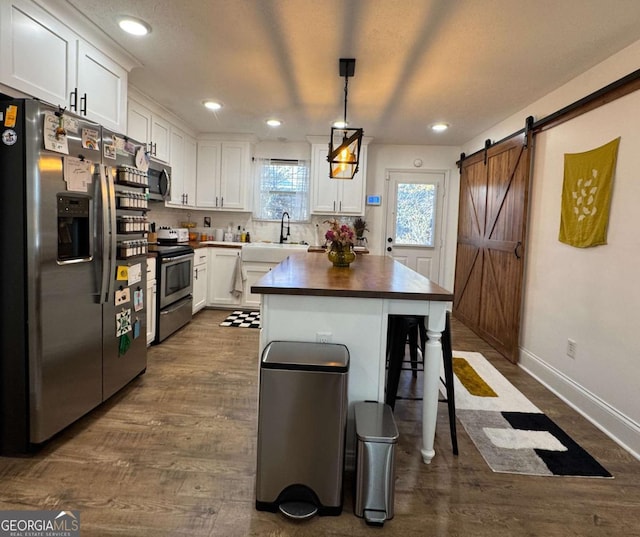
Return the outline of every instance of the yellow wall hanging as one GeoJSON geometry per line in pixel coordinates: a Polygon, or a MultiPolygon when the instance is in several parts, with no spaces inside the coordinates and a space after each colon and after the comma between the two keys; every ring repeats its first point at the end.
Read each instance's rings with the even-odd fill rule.
{"type": "Polygon", "coordinates": [[[564,155],[564,174],[559,241],[577,247],[583,248],[606,244],[606,238],[609,216],[611,192],[620,137],[600,147],[586,152],[564,155]]]}

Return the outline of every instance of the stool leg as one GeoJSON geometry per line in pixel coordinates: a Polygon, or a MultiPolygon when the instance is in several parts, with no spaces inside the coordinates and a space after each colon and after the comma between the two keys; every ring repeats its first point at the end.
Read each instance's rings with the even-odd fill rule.
{"type": "Polygon", "coordinates": [[[442,342],[443,355],[445,378],[445,386],[446,388],[450,430],[452,445],[454,455],[458,455],[458,449],[456,425],[455,399],[454,396],[454,384],[452,356],[451,330],[450,325],[450,312],[447,311],[446,318],[445,329],[443,333],[442,342]]]}
{"type": "Polygon", "coordinates": [[[412,373],[413,378],[417,378],[417,369],[418,359],[417,355],[418,343],[418,327],[417,323],[410,325],[408,331],[408,336],[410,353],[410,357],[412,373]]]}
{"type": "Polygon", "coordinates": [[[385,402],[394,410],[395,404],[399,382],[407,335],[403,328],[403,324],[400,320],[389,317],[389,330],[391,331],[390,344],[389,361],[387,378],[385,402]]]}

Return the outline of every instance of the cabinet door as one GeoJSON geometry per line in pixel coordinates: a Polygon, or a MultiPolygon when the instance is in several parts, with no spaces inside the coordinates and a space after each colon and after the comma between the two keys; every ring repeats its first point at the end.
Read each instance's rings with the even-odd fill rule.
{"type": "Polygon", "coordinates": [[[329,166],[327,161],[328,147],[323,144],[314,144],[312,148],[311,193],[312,191],[311,208],[312,213],[358,215],[364,214],[364,201],[366,189],[366,169],[367,147],[362,146],[359,169],[353,179],[330,179],[329,174],[329,166]]]}
{"type": "Polygon", "coordinates": [[[259,308],[261,304],[261,294],[255,294],[251,292],[251,288],[262,276],[270,271],[275,264],[259,263],[250,263],[252,262],[243,264],[247,278],[244,283],[244,288],[242,304],[247,307],[254,308],[259,308]]]}
{"type": "Polygon", "coordinates": [[[78,112],[108,128],[112,129],[119,133],[124,133],[127,127],[126,120],[127,72],[113,60],[83,41],[78,41],[78,70],[77,74],[78,112]]]}
{"type": "Polygon", "coordinates": [[[240,297],[236,297],[231,291],[233,290],[233,278],[235,269],[241,254],[241,250],[232,248],[209,248],[207,305],[218,306],[232,306],[240,304],[240,297]]]}
{"type": "Polygon", "coordinates": [[[154,114],[152,117],[151,126],[151,139],[154,145],[153,150],[153,156],[159,160],[170,163],[170,137],[171,127],[169,122],[160,116],[154,114]]]}
{"type": "Polygon", "coordinates": [[[193,274],[193,303],[192,314],[196,313],[205,307],[207,300],[207,263],[194,267],[193,274]]]}
{"type": "Polygon", "coordinates": [[[344,180],[329,179],[329,165],[327,161],[328,151],[328,146],[318,144],[314,144],[312,148],[311,193],[312,191],[311,208],[312,213],[331,214],[338,210],[338,191],[339,183],[344,180]]]}
{"type": "Polygon", "coordinates": [[[171,129],[171,142],[170,161],[172,174],[171,179],[170,204],[177,205],[183,206],[188,204],[188,202],[184,188],[184,134],[177,129],[171,129]]]}
{"type": "Polygon", "coordinates": [[[197,142],[192,136],[185,135],[184,140],[184,152],[183,175],[183,188],[187,197],[188,205],[194,207],[197,203],[196,176],[197,142]]]}
{"type": "Polygon", "coordinates": [[[220,190],[220,208],[232,210],[247,210],[247,205],[246,197],[248,178],[248,172],[249,144],[240,142],[222,142],[221,147],[220,190]]]}
{"type": "Polygon", "coordinates": [[[36,5],[22,0],[4,1],[0,2],[0,82],[21,92],[34,96],[54,105],[66,107],[76,80],[76,65],[75,61],[77,50],[76,36],[67,28],[36,5]]]}
{"type": "Polygon", "coordinates": [[[127,135],[134,140],[147,146],[147,150],[149,150],[149,144],[151,140],[151,126],[152,116],[151,111],[139,103],[130,99],[128,103],[127,128],[127,135]]]}
{"type": "Polygon", "coordinates": [[[197,143],[196,188],[197,206],[204,208],[214,208],[218,207],[219,197],[220,168],[220,162],[221,142],[216,142],[202,141],[197,143]]]}
{"type": "Polygon", "coordinates": [[[359,215],[363,215],[365,206],[365,187],[367,147],[363,146],[361,150],[359,169],[352,180],[329,180],[339,183],[339,187],[338,206],[337,210],[340,214],[359,215]]]}

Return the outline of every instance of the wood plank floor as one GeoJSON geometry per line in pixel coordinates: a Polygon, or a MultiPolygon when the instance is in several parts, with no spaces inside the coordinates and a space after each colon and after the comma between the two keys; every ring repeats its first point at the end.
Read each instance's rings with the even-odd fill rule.
{"type": "Polygon", "coordinates": [[[147,372],[98,409],[72,426],[34,455],[0,459],[0,510],[22,509],[80,510],[82,537],[237,536],[365,536],[380,531],[386,535],[459,537],[543,536],[547,537],[640,536],[640,463],[571,409],[454,320],[453,331],[454,349],[480,351],[517,387],[615,475],[615,480],[553,477],[535,477],[492,473],[462,428],[458,427],[460,454],[457,458],[451,454],[446,405],[440,404],[435,458],[429,466],[420,462],[419,402],[399,401],[395,409],[401,436],[397,447],[396,516],[378,531],[353,515],[352,493],[346,479],[344,512],[340,517],[317,517],[305,523],[292,523],[278,515],[254,510],[258,371],[258,330],[218,327],[227,311],[204,310],[178,333],[149,351],[147,372]]]}

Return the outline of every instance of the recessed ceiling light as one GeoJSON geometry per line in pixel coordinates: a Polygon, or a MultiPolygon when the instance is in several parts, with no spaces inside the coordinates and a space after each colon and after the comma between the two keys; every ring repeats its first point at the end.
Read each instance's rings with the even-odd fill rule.
{"type": "Polygon", "coordinates": [[[203,102],[203,105],[210,110],[218,110],[222,108],[222,104],[216,101],[209,100],[203,102]]]}
{"type": "Polygon", "coordinates": [[[274,118],[266,120],[267,125],[271,127],[278,127],[282,125],[282,121],[274,118]]]}
{"type": "Polygon", "coordinates": [[[130,34],[137,36],[142,36],[146,35],[151,32],[151,27],[145,22],[141,20],[131,17],[127,17],[119,19],[119,25],[122,30],[130,34]]]}
{"type": "Polygon", "coordinates": [[[436,132],[441,132],[445,131],[449,128],[449,124],[445,123],[436,123],[431,126],[431,129],[436,132]]]}
{"type": "Polygon", "coordinates": [[[336,128],[340,129],[345,128],[349,125],[348,124],[346,121],[342,120],[338,120],[333,123],[333,127],[336,128]]]}

